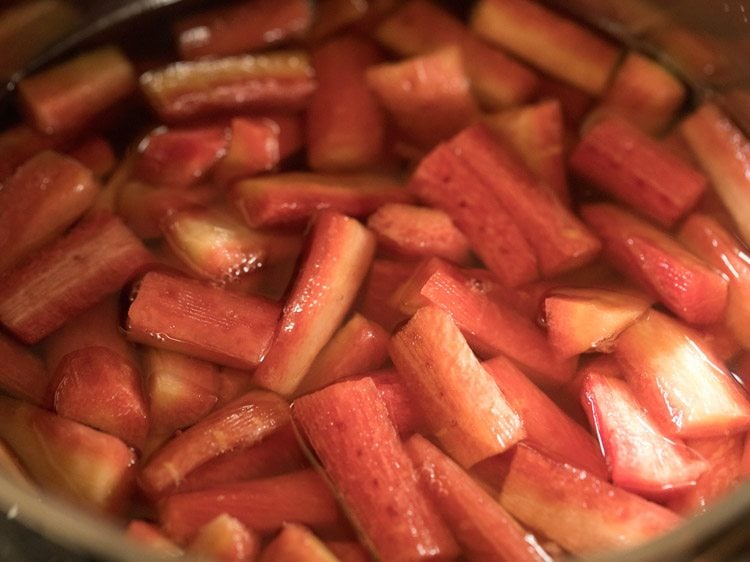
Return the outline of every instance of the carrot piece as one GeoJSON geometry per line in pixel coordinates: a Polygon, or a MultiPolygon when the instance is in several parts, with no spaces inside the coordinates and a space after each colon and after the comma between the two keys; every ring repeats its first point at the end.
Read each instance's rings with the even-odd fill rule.
{"type": "Polygon", "coordinates": [[[605,89],[619,57],[619,49],[612,43],[585,27],[531,0],[481,0],[474,5],[470,18],[470,26],[479,35],[549,73],[570,83],[593,95],[600,95],[605,89]]]}
{"type": "Polygon", "coordinates": [[[732,378],[726,368],[701,341],[700,336],[678,321],[653,309],[619,335],[615,345],[615,356],[622,367],[627,381],[642,407],[646,409],[663,432],[669,436],[686,438],[720,436],[743,431],[750,428],[750,400],[732,378]]]}
{"type": "Polygon", "coordinates": [[[34,75],[24,78],[18,85],[21,103],[24,111],[28,114],[38,130],[48,134],[65,133],[83,129],[98,115],[131,93],[136,85],[134,67],[119,49],[112,47],[104,47],[83,54],[34,75]]]}
{"type": "Polygon", "coordinates": [[[161,119],[168,123],[213,116],[218,113],[245,111],[296,111],[304,109],[316,85],[307,55],[300,51],[277,51],[252,55],[241,55],[213,60],[177,62],[160,69],[145,72],[140,78],[140,86],[151,106],[161,119]]]}
{"type": "Polygon", "coordinates": [[[14,174],[4,181],[0,195],[0,270],[6,270],[60,235],[91,206],[100,189],[90,170],[70,158],[51,151],[42,151],[28,160],[17,169],[14,174]]]}
{"type": "Polygon", "coordinates": [[[338,559],[317,536],[304,526],[289,522],[284,524],[280,532],[266,547],[259,558],[259,562],[338,562],[338,559]]]}
{"type": "Polygon", "coordinates": [[[142,489],[151,497],[162,496],[180,483],[189,472],[212,458],[238,447],[255,444],[288,421],[288,404],[281,398],[269,392],[258,390],[252,390],[214,412],[169,441],[152,455],[141,469],[138,479],[142,489]]]}
{"type": "Polygon", "coordinates": [[[386,129],[385,114],[365,80],[365,72],[368,67],[380,62],[383,57],[376,45],[365,39],[354,35],[340,35],[313,50],[311,58],[318,86],[312,96],[307,111],[307,160],[311,169],[321,171],[340,171],[361,169],[377,163],[383,152],[386,129]]]}
{"type": "Polygon", "coordinates": [[[4,335],[0,333],[0,387],[6,393],[13,397],[39,405],[45,402],[50,377],[50,373],[45,367],[44,362],[29,349],[4,335]]]}
{"type": "Polygon", "coordinates": [[[586,131],[570,157],[572,170],[612,197],[627,204],[639,213],[655,220],[665,227],[670,227],[694,206],[707,188],[707,180],[702,174],[659,143],[619,116],[607,116],[597,122],[586,131]]]}
{"type": "Polygon", "coordinates": [[[487,491],[457,464],[421,435],[415,434],[405,443],[405,447],[415,465],[421,484],[449,525],[469,560],[480,562],[498,562],[545,561],[549,558],[530,534],[489,495],[487,491]]]}
{"type": "Polygon", "coordinates": [[[411,200],[410,194],[403,188],[399,179],[386,174],[360,173],[330,175],[305,172],[290,172],[272,176],[247,179],[238,182],[233,186],[231,198],[242,213],[247,223],[252,227],[295,226],[304,225],[314,215],[324,209],[330,209],[355,217],[365,216],[377,210],[381,205],[391,202],[407,202],[411,200]]]}
{"type": "Polygon", "coordinates": [[[536,279],[538,275],[537,258],[530,244],[523,235],[519,226],[509,212],[493,194],[493,190],[466,164],[464,160],[446,145],[439,145],[423,158],[410,178],[408,188],[421,199],[447,213],[456,225],[466,236],[474,251],[497,277],[508,285],[517,286],[536,279]]]}
{"type": "Polygon", "coordinates": [[[522,421],[489,374],[478,361],[448,313],[435,306],[428,306],[419,309],[405,326],[395,333],[390,343],[390,355],[413,399],[418,401],[433,434],[460,465],[469,467],[484,459],[504,451],[526,436],[522,421]]]}
{"type": "Polygon", "coordinates": [[[239,54],[267,47],[302,37],[306,34],[313,21],[314,12],[310,3],[306,0],[261,0],[252,2],[241,2],[228,6],[204,10],[179,19],[174,26],[174,33],[181,59],[198,59],[206,57],[218,57],[239,54]]]}
{"type": "Polygon", "coordinates": [[[134,297],[128,309],[126,325],[127,336],[132,341],[192,355],[198,358],[241,369],[250,369],[258,365],[265,354],[272,339],[279,313],[278,305],[265,299],[249,295],[240,295],[187,277],[154,271],[145,274],[136,284],[134,297]]]}
{"type": "Polygon", "coordinates": [[[608,474],[604,459],[595,440],[590,433],[566,414],[541,390],[509,361],[500,356],[482,363],[512,407],[519,414],[526,433],[525,442],[553,456],[603,479],[607,478],[608,474]]]}
{"type": "Polygon", "coordinates": [[[450,560],[458,554],[458,548],[445,525],[418,488],[414,468],[388,416],[387,409],[371,378],[366,377],[355,381],[340,382],[295,400],[292,407],[293,420],[318,457],[339,498],[354,524],[361,532],[366,542],[380,559],[406,561],[431,560],[450,560]]]}
{"type": "Polygon", "coordinates": [[[0,395],[0,438],[4,439],[18,456],[32,477],[47,489],[68,498],[81,505],[108,512],[121,512],[132,494],[136,454],[119,439],[30,404],[0,395]]]}
{"type": "Polygon", "coordinates": [[[263,361],[253,375],[253,382],[284,395],[292,395],[320,351],[333,335],[352,305],[372,260],[375,249],[374,235],[354,219],[328,210],[319,216],[310,234],[308,251],[301,265],[289,297],[284,306],[276,332],[263,361]]]}
{"type": "Polygon", "coordinates": [[[728,281],[707,264],[689,252],[666,232],[626,211],[607,203],[583,205],[580,212],[587,224],[601,237],[604,247],[603,253],[608,262],[654,295],[673,313],[690,323],[707,324],[719,321],[723,316],[727,301],[728,281]]]}
{"type": "Polygon", "coordinates": [[[188,547],[188,553],[200,556],[205,556],[217,561],[226,562],[253,562],[257,559],[261,549],[261,537],[255,532],[249,529],[237,519],[226,514],[221,514],[200,528],[188,547]]]}
{"type": "Polygon", "coordinates": [[[239,521],[248,528],[265,535],[274,534],[285,522],[292,521],[318,529],[330,529],[344,522],[335,499],[320,475],[311,468],[293,473],[232,484],[216,486],[205,490],[171,495],[158,505],[159,520],[167,535],[179,543],[184,543],[193,538],[201,527],[219,515],[225,513],[239,521]]]}
{"type": "Polygon", "coordinates": [[[543,534],[573,554],[587,554],[635,546],[675,528],[682,521],[674,512],[615,486],[580,469],[557,461],[521,443],[509,454],[493,459],[499,468],[500,483],[499,502],[518,520],[543,534]]]}
{"type": "Polygon", "coordinates": [[[108,295],[120,290],[137,272],[153,262],[151,254],[119,218],[107,213],[93,215],[77,225],[73,230],[6,274],[0,281],[0,321],[26,343],[35,343],[51,333],[69,319],[81,313],[108,295]]]}

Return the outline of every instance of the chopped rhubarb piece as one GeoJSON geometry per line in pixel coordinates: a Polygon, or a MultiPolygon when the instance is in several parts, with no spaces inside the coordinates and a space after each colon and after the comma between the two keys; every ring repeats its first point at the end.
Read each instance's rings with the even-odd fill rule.
{"type": "Polygon", "coordinates": [[[462,59],[461,51],[457,46],[451,45],[433,52],[396,62],[383,63],[370,67],[366,74],[368,83],[382,104],[388,111],[403,134],[418,145],[429,148],[453,135],[473,121],[478,114],[478,108],[470,91],[470,85],[462,59]]]}
{"type": "Polygon", "coordinates": [[[205,490],[171,495],[158,505],[160,522],[167,535],[182,544],[193,538],[201,527],[216,517],[224,513],[238,520],[248,528],[265,535],[275,532],[286,522],[293,521],[315,528],[327,529],[343,521],[334,497],[320,475],[312,469],[245,482],[218,486],[205,490]]]}
{"type": "Polygon", "coordinates": [[[418,431],[423,432],[430,432],[424,413],[417,402],[413,400],[400,375],[395,369],[387,369],[382,371],[376,371],[365,375],[372,378],[388,411],[392,423],[400,436],[408,436],[418,431]]]}
{"type": "Polygon", "coordinates": [[[615,72],[611,82],[598,105],[596,112],[616,113],[647,133],[660,134],[675,118],[686,98],[686,87],[682,82],[661,64],[637,52],[629,52],[615,72]]]}
{"type": "Polygon", "coordinates": [[[529,168],[539,180],[549,186],[563,203],[569,204],[570,198],[568,189],[564,156],[565,130],[564,118],[560,102],[553,99],[522,107],[507,110],[488,116],[484,121],[487,126],[506,140],[519,154],[529,168]]]}
{"type": "Polygon", "coordinates": [[[733,219],[739,233],[745,243],[750,243],[750,222],[746,221],[750,213],[750,141],[717,106],[705,102],[701,107],[683,121],[680,126],[680,131],[700,165],[709,177],[716,192],[733,219]]]}
{"type": "Polygon", "coordinates": [[[161,224],[164,219],[176,211],[198,205],[208,205],[218,197],[219,193],[215,186],[207,184],[201,184],[180,189],[153,186],[149,184],[136,181],[129,181],[121,186],[117,198],[117,210],[131,229],[140,237],[146,239],[157,238],[162,235],[161,224]]]}
{"type": "Polygon", "coordinates": [[[414,468],[391,422],[385,405],[371,378],[366,377],[355,381],[340,382],[295,400],[291,409],[294,421],[315,452],[350,518],[380,559],[410,561],[429,560],[450,560],[458,554],[458,548],[444,523],[419,489],[414,468]]]}
{"type": "Polygon", "coordinates": [[[600,250],[600,242],[556,196],[551,189],[537,180],[518,156],[484,125],[478,124],[464,130],[450,141],[449,148],[477,173],[480,180],[492,188],[492,194],[512,217],[537,255],[541,272],[546,276],[552,276],[581,266],[591,261],[600,250]]]}
{"type": "Polygon", "coordinates": [[[685,516],[695,515],[708,509],[715,502],[725,497],[744,480],[741,473],[742,461],[746,438],[742,433],[736,435],[686,440],[686,444],[704,458],[708,464],[708,470],[702,474],[695,485],[670,498],[667,503],[668,507],[685,516]]]}
{"type": "Polygon", "coordinates": [[[121,220],[110,214],[98,213],[80,223],[70,232],[6,274],[0,281],[0,322],[26,343],[36,343],[70,319],[84,311],[108,295],[120,290],[130,278],[153,261],[151,254],[121,220]]]}
{"type": "Polygon", "coordinates": [[[59,414],[119,438],[129,445],[139,450],[143,449],[149,428],[148,409],[142,390],[141,376],[135,366],[120,355],[106,347],[95,346],[72,351],[61,359],[50,383],[50,391],[53,395],[52,402],[55,411],[59,414]]]}
{"type": "Polygon", "coordinates": [[[324,209],[331,209],[352,216],[366,216],[387,202],[408,202],[412,197],[403,187],[399,179],[389,175],[366,173],[329,175],[301,172],[292,172],[268,177],[248,179],[237,182],[233,187],[232,198],[241,211],[247,223],[252,227],[293,226],[303,225],[315,214],[324,209]]]}
{"type": "Polygon", "coordinates": [[[23,258],[60,235],[90,207],[99,191],[99,186],[89,170],[70,158],[51,151],[43,151],[22,164],[14,174],[3,182],[0,192],[0,270],[6,270],[23,258]]]}
{"type": "Polygon", "coordinates": [[[0,438],[0,474],[7,480],[25,490],[32,491],[37,491],[37,485],[18,457],[2,438],[0,438]]]}
{"type": "Polygon", "coordinates": [[[611,264],[655,295],[670,310],[689,323],[708,324],[720,320],[723,316],[727,300],[727,279],[689,252],[665,232],[630,213],[610,204],[602,203],[586,205],[580,210],[584,220],[602,239],[604,248],[603,254],[611,264]]]}
{"type": "Polygon", "coordinates": [[[145,385],[148,397],[150,419],[152,432],[164,436],[169,436],[177,429],[188,427],[202,419],[217,405],[220,381],[219,369],[216,365],[182,354],[149,346],[143,352],[142,356],[145,385]]]}
{"type": "Polygon", "coordinates": [[[463,233],[454,225],[449,215],[442,210],[399,203],[391,203],[382,206],[367,219],[368,227],[375,232],[380,246],[399,257],[412,257],[436,256],[459,263],[468,262],[470,257],[470,245],[463,233]]]}
{"type": "Polygon", "coordinates": [[[361,289],[357,309],[367,318],[381,325],[388,331],[392,331],[394,327],[407,318],[394,304],[391,300],[394,292],[413,274],[415,267],[414,262],[407,262],[376,258],[372,263],[369,271],[361,289]]]}
{"type": "Polygon", "coordinates": [[[133,174],[136,179],[153,185],[182,187],[196,183],[224,156],[228,142],[228,133],[225,128],[217,126],[210,127],[176,128],[160,127],[150,132],[141,142],[138,147],[138,155],[134,164],[133,174]]]}
{"type": "Polygon", "coordinates": [[[701,342],[700,336],[684,325],[662,313],[652,310],[620,334],[615,344],[615,354],[622,367],[629,385],[643,408],[647,410],[662,431],[669,436],[688,438],[719,436],[747,430],[750,426],[750,403],[747,396],[720,361],[701,342]]]}
{"type": "Polygon", "coordinates": [[[29,349],[10,338],[0,333],[0,390],[12,396],[39,405],[44,404],[50,377],[43,361],[29,349]]]}
{"type": "Polygon", "coordinates": [[[129,499],[132,488],[136,455],[130,448],[117,438],[100,432],[76,422],[24,402],[0,396],[0,435],[18,456],[34,480],[47,489],[86,506],[109,512],[120,511],[129,499]]]}
{"type": "Polygon", "coordinates": [[[258,365],[265,354],[272,339],[279,313],[278,305],[265,299],[249,295],[240,295],[187,277],[153,271],[145,274],[136,284],[133,299],[128,310],[126,325],[127,337],[133,341],[194,356],[198,358],[241,369],[251,369],[258,365]]]}
{"type": "Polygon", "coordinates": [[[43,134],[25,123],[0,131],[0,181],[4,182],[7,178],[13,174],[17,168],[27,160],[40,152],[57,148],[64,143],[64,137],[43,134]]]}
{"type": "Polygon", "coordinates": [[[143,520],[135,519],[129,522],[125,530],[126,536],[138,543],[148,547],[166,557],[178,557],[184,554],[182,549],[172,541],[154,524],[143,520]]]}
{"type": "Polygon", "coordinates": [[[356,541],[330,540],[325,542],[326,547],[333,553],[340,562],[371,562],[371,558],[369,554],[362,544],[356,541]]]}
{"type": "Polygon", "coordinates": [[[374,235],[355,219],[328,210],[319,216],[310,234],[308,249],[283,310],[269,349],[253,377],[254,383],[284,395],[293,394],[317,355],[338,328],[352,305],[371,263],[375,249],[374,235]]]}
{"type": "Polygon", "coordinates": [[[713,218],[707,215],[695,213],[689,216],[684,222],[679,231],[678,238],[685,246],[718,270],[723,272],[729,280],[725,318],[728,326],[744,347],[750,346],[750,256],[746,249],[735,237],[713,218]]]}
{"type": "Polygon", "coordinates": [[[667,438],[654,424],[647,413],[641,407],[625,381],[590,372],[584,381],[581,400],[591,421],[591,425],[596,431],[610,469],[613,483],[622,488],[645,496],[658,498],[694,485],[699,477],[708,467],[707,463],[695,452],[680,441],[667,438]]]}
{"type": "Polygon", "coordinates": [[[569,288],[553,289],[544,300],[544,322],[547,329],[548,338],[553,348],[563,357],[571,357],[577,354],[595,351],[610,352],[617,336],[651,306],[653,300],[639,292],[593,288],[569,288]]]}
{"type": "Polygon", "coordinates": [[[368,67],[382,61],[383,57],[376,45],[363,38],[353,35],[345,35],[336,37],[312,51],[312,62],[318,86],[311,98],[307,113],[307,160],[312,170],[327,171],[339,171],[360,169],[377,163],[383,151],[386,129],[385,113],[365,81],[365,72],[368,67]]]}
{"type": "Polygon", "coordinates": [[[361,374],[379,368],[387,360],[389,335],[380,325],[367,319],[359,313],[354,313],[349,320],[340,327],[318,354],[308,370],[297,392],[305,393],[320,389],[335,381],[349,376],[361,374]]]}
{"type": "Polygon", "coordinates": [[[406,442],[405,446],[418,472],[421,484],[427,491],[428,495],[450,527],[469,560],[480,562],[494,562],[547,561],[549,557],[519,523],[503,509],[487,491],[457,464],[421,435],[414,435],[406,442]]]}
{"type": "Polygon", "coordinates": [[[311,26],[314,14],[312,5],[306,0],[261,0],[253,2],[242,2],[223,7],[213,8],[184,17],[177,21],[174,27],[178,50],[183,59],[198,59],[206,57],[218,57],[243,53],[281,43],[288,40],[303,37],[311,26]]]}
{"type": "Polygon", "coordinates": [[[104,47],[78,56],[49,69],[23,79],[19,84],[19,92],[23,110],[29,115],[37,129],[48,134],[69,132],[81,130],[101,113],[131,93],[136,84],[134,69],[130,62],[119,49],[112,47],[104,47]]]}
{"type": "Polygon", "coordinates": [[[483,105],[492,108],[512,106],[528,101],[534,94],[539,80],[534,72],[503,52],[474,37],[462,22],[449,12],[428,0],[412,0],[405,3],[380,23],[375,32],[377,39],[391,50],[403,56],[420,55],[449,44],[460,44],[463,60],[474,93],[483,105]]]}
{"type": "Polygon", "coordinates": [[[257,562],[339,562],[337,558],[319,538],[306,527],[293,523],[285,523],[280,532],[266,547],[257,562]]]}
{"type": "Polygon", "coordinates": [[[187,550],[192,555],[207,557],[215,561],[228,562],[252,562],[257,559],[261,548],[261,538],[257,533],[249,529],[237,519],[226,514],[221,514],[201,527],[194,538],[190,543],[187,550]]]}
{"type": "Polygon", "coordinates": [[[517,286],[533,280],[538,276],[537,259],[533,250],[509,212],[493,194],[492,188],[484,183],[448,145],[439,145],[419,163],[408,184],[409,189],[421,199],[447,213],[456,225],[466,236],[474,251],[497,277],[510,286],[517,286]]]}
{"type": "Polygon", "coordinates": [[[377,22],[381,20],[384,15],[392,11],[399,0],[369,0],[365,2],[358,0],[320,0],[316,5],[316,17],[309,35],[312,40],[318,40],[328,37],[349,26],[365,31],[371,30],[377,22]]]}
{"type": "Polygon", "coordinates": [[[707,187],[707,180],[703,175],[656,141],[619,116],[609,116],[600,120],[585,132],[572,154],[570,160],[573,171],[616,199],[625,203],[640,213],[659,222],[663,226],[670,227],[695,205],[707,187]]]}
{"type": "Polygon", "coordinates": [[[572,84],[593,95],[601,94],[605,89],[620,57],[618,47],[581,25],[531,0],[480,0],[474,5],[471,16],[471,28],[487,40],[504,48],[521,58],[551,74],[572,84]]]}
{"type": "Polygon", "coordinates": [[[251,55],[244,55],[218,59],[174,63],[166,67],[144,73],[140,78],[140,85],[146,97],[157,114],[166,122],[182,121],[204,117],[226,112],[279,110],[284,111],[296,111],[304,108],[316,85],[307,55],[300,51],[278,51],[251,55]]]}
{"type": "Polygon", "coordinates": [[[302,121],[298,116],[278,114],[280,115],[253,118],[245,117],[236,117],[231,119],[230,124],[231,135],[225,154],[213,169],[212,177],[220,184],[227,185],[238,179],[271,171],[285,159],[301,148],[303,140],[302,121]]]}
{"type": "Polygon", "coordinates": [[[495,459],[503,475],[500,486],[499,501],[520,522],[540,532],[573,554],[587,554],[637,546],[674,528],[682,521],[674,512],[615,486],[583,470],[550,458],[521,443],[510,453],[495,459]]]}
{"type": "Polygon", "coordinates": [[[395,333],[391,340],[390,355],[413,399],[419,402],[433,434],[457,462],[466,468],[482,460],[504,451],[526,436],[522,421],[487,371],[483,368],[448,313],[434,305],[419,309],[405,326],[395,333]]]}
{"type": "Polygon", "coordinates": [[[292,237],[288,235],[260,232],[249,229],[242,221],[229,213],[214,209],[195,207],[173,212],[160,223],[166,240],[173,251],[192,271],[201,277],[220,283],[230,283],[237,280],[263,266],[279,246],[292,242],[292,237]]]}
{"type": "Polygon", "coordinates": [[[594,101],[593,97],[584,91],[571,84],[557,79],[543,73],[540,78],[539,91],[539,99],[554,99],[560,103],[565,123],[567,126],[577,130],[587,115],[594,101]]]}
{"type": "Polygon", "coordinates": [[[112,145],[105,137],[95,134],[91,134],[67,149],[66,153],[70,156],[78,161],[85,167],[90,169],[96,179],[101,180],[110,174],[117,164],[117,159],[112,145]]]}
{"type": "Polygon", "coordinates": [[[526,442],[560,459],[603,479],[607,477],[607,469],[600,451],[594,439],[590,433],[566,414],[541,390],[527,377],[505,358],[500,356],[483,363],[483,367],[493,378],[510,405],[519,414],[526,432],[526,442]]]}
{"type": "Polygon", "coordinates": [[[269,392],[258,390],[253,390],[214,412],[169,441],[151,456],[139,473],[139,483],[144,491],[155,497],[164,494],[180,483],[189,472],[212,458],[236,448],[251,445],[258,442],[288,421],[288,404],[281,398],[269,392]]]}
{"type": "Polygon", "coordinates": [[[517,311],[511,303],[499,298],[494,298],[476,289],[477,284],[471,276],[466,275],[459,269],[437,258],[433,258],[424,263],[394,296],[402,311],[409,314],[426,305],[438,306],[449,312],[473,348],[480,354],[488,357],[503,354],[511,358],[532,376],[535,381],[545,387],[559,386],[571,377],[575,369],[575,359],[562,360],[558,357],[542,331],[533,321],[517,311]]]}
{"type": "Polygon", "coordinates": [[[257,479],[301,470],[309,466],[306,456],[299,444],[291,423],[287,423],[265,437],[258,443],[238,448],[220,455],[204,463],[189,473],[174,490],[181,493],[191,491],[203,490],[217,486],[257,479]]]}

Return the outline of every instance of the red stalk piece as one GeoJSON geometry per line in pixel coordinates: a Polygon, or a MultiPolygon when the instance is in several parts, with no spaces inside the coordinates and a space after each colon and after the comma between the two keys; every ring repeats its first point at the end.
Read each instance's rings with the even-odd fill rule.
{"type": "Polygon", "coordinates": [[[391,358],[412,398],[418,402],[432,433],[459,464],[466,467],[504,451],[526,436],[522,421],[489,373],[482,367],[449,314],[434,305],[419,309],[405,326],[395,333],[391,340],[390,351],[391,358]]]}
{"type": "Polygon", "coordinates": [[[531,320],[519,312],[506,300],[477,291],[474,279],[458,268],[436,258],[431,258],[419,267],[393,298],[404,313],[411,314],[424,305],[437,306],[450,313],[469,343],[480,355],[490,357],[500,354],[506,355],[528,372],[531,377],[543,387],[559,386],[570,378],[575,370],[575,360],[559,358],[538,326],[531,320]]]}
{"type": "Polygon", "coordinates": [[[561,357],[571,357],[581,353],[592,352],[611,352],[616,337],[651,306],[653,300],[639,292],[633,291],[587,288],[566,287],[552,290],[544,300],[544,321],[550,343],[561,357]]]}
{"type": "Polygon", "coordinates": [[[407,318],[391,301],[394,292],[413,274],[415,267],[413,262],[408,262],[377,258],[372,261],[370,269],[361,289],[357,310],[365,317],[381,325],[388,331],[392,331],[394,327],[407,318]]]}
{"type": "Polygon", "coordinates": [[[141,88],[152,107],[162,120],[169,123],[213,116],[218,113],[249,111],[296,111],[304,108],[316,86],[312,68],[306,55],[300,51],[278,51],[251,55],[249,54],[211,60],[177,62],[160,69],[146,72],[140,78],[141,88]]]}
{"type": "Polygon", "coordinates": [[[11,396],[41,406],[45,401],[50,375],[45,367],[44,362],[29,349],[4,335],[0,333],[0,389],[11,396]]]}
{"type": "Polygon", "coordinates": [[[89,170],[70,158],[51,151],[42,151],[28,160],[17,169],[14,174],[5,180],[0,191],[0,270],[5,270],[54,239],[78,219],[92,204],[101,189],[89,170]]]}
{"type": "Polygon", "coordinates": [[[459,263],[467,263],[470,258],[470,246],[466,237],[453,223],[450,216],[442,210],[399,203],[390,203],[382,206],[369,217],[367,223],[368,227],[375,232],[380,247],[395,256],[409,258],[435,256],[459,263]]]}
{"type": "Polygon", "coordinates": [[[307,0],[261,0],[250,3],[241,3],[230,6],[209,9],[184,17],[177,21],[174,28],[178,50],[182,59],[198,59],[208,57],[219,57],[238,54],[260,49],[305,36],[312,23],[314,15],[313,8],[307,0]]]}
{"type": "Polygon", "coordinates": [[[157,526],[152,523],[143,520],[133,519],[128,524],[125,530],[125,536],[140,544],[148,547],[166,557],[178,557],[184,554],[183,550],[166,536],[157,526]]]}
{"type": "Polygon", "coordinates": [[[500,506],[488,492],[456,463],[421,435],[416,434],[406,442],[405,447],[415,465],[422,486],[442,516],[446,520],[468,559],[474,562],[540,562],[549,560],[548,556],[520,524],[500,506]]]}
{"type": "Polygon", "coordinates": [[[78,349],[64,356],[59,363],[50,383],[49,392],[52,396],[51,401],[55,411],[59,414],[114,436],[138,450],[143,450],[149,428],[148,407],[142,389],[141,375],[132,363],[107,347],[95,346],[78,349]]]}
{"type": "Polygon", "coordinates": [[[429,432],[429,428],[419,404],[413,400],[400,375],[394,368],[370,373],[365,376],[370,376],[375,384],[387,409],[392,423],[400,436],[405,437],[419,431],[424,433],[429,432]]]}
{"type": "Polygon", "coordinates": [[[280,532],[266,547],[259,558],[259,562],[339,562],[337,558],[319,538],[307,528],[301,525],[289,522],[284,524],[280,532]]]}
{"type": "Polygon", "coordinates": [[[604,460],[596,442],[589,432],[563,412],[555,403],[526,376],[504,357],[499,356],[481,364],[491,376],[511,406],[519,415],[526,433],[525,442],[563,461],[580,468],[602,479],[607,479],[608,473],[604,460]]]}
{"type": "Polygon", "coordinates": [[[0,396],[0,438],[4,439],[16,454],[35,481],[49,490],[85,506],[108,512],[121,512],[132,491],[136,454],[118,438],[100,432],[81,424],[24,402],[0,396]]]}
{"type": "Polygon", "coordinates": [[[694,206],[707,188],[707,180],[702,174],[634,125],[617,116],[608,116],[598,121],[584,132],[570,159],[572,170],[612,197],[627,204],[639,213],[655,220],[668,229],[694,206]]]}
{"type": "Polygon", "coordinates": [[[112,47],[103,47],[80,55],[58,65],[23,79],[18,86],[22,107],[37,129],[48,134],[65,133],[82,130],[97,116],[130,94],[136,85],[134,67],[119,49],[112,47]]]}
{"type": "Polygon", "coordinates": [[[435,148],[419,163],[408,184],[409,190],[426,202],[442,210],[450,216],[457,228],[465,234],[475,252],[489,269],[502,281],[510,286],[518,286],[538,278],[537,257],[510,213],[493,194],[493,190],[466,164],[463,158],[446,145],[442,144],[435,148]]]}
{"type": "Polygon", "coordinates": [[[281,398],[271,393],[259,390],[252,390],[214,412],[169,441],[153,454],[142,468],[139,475],[139,485],[151,497],[163,496],[177,486],[194,469],[219,455],[240,447],[253,445],[288,422],[288,404],[281,398]]]}
{"type": "Polygon", "coordinates": [[[194,356],[198,358],[241,369],[251,369],[257,366],[265,355],[272,338],[279,314],[278,305],[263,298],[238,294],[183,276],[151,270],[137,282],[125,325],[128,337],[132,341],[194,356]]]}
{"type": "Polygon", "coordinates": [[[307,113],[307,159],[311,169],[321,171],[340,171],[361,169],[376,164],[382,156],[386,131],[385,113],[365,81],[365,72],[368,67],[382,61],[383,55],[374,43],[354,35],[340,35],[313,50],[312,59],[318,86],[311,98],[307,113]]]}
{"type": "Polygon", "coordinates": [[[586,205],[580,210],[584,220],[603,239],[604,255],[613,266],[654,294],[667,308],[686,321],[692,323],[707,324],[719,321],[723,316],[727,300],[727,281],[720,274],[689,252],[665,232],[626,211],[622,210],[611,204],[603,203],[586,205]]]}
{"type": "Polygon", "coordinates": [[[204,127],[176,128],[160,127],[150,132],[141,142],[138,147],[138,154],[134,163],[133,174],[134,178],[150,184],[162,186],[182,187],[194,184],[201,180],[207,173],[225,154],[228,142],[228,132],[226,128],[218,126],[204,127]]]}
{"type": "Polygon", "coordinates": [[[392,202],[408,202],[411,198],[398,179],[388,175],[365,173],[331,175],[298,172],[238,181],[232,189],[232,198],[250,227],[295,226],[303,225],[313,216],[325,208],[356,217],[369,215],[384,204],[392,202]]]}
{"type": "Polygon", "coordinates": [[[274,534],[286,521],[294,521],[314,528],[329,529],[343,522],[336,500],[319,474],[311,469],[302,471],[244,482],[218,486],[205,490],[171,495],[158,505],[159,519],[166,534],[179,543],[184,543],[193,538],[201,527],[219,515],[226,514],[236,519],[248,528],[264,535],[274,534]]]}
{"type": "Polygon", "coordinates": [[[591,373],[584,379],[581,401],[601,444],[611,472],[612,483],[624,489],[647,497],[660,498],[671,495],[694,485],[702,473],[708,468],[708,464],[696,453],[679,440],[672,440],[663,435],[640,405],[626,383],[622,379],[608,377],[595,373],[591,373]]]}
{"type": "Polygon", "coordinates": [[[367,82],[381,103],[393,118],[400,131],[410,140],[421,147],[429,148],[455,134],[474,120],[479,112],[478,108],[470,90],[470,85],[463,62],[460,49],[453,44],[432,52],[396,62],[389,62],[371,66],[366,74],[367,82]]]}
{"type": "Polygon", "coordinates": [[[593,260],[601,246],[598,240],[574,214],[560,201],[550,188],[538,181],[518,156],[484,125],[477,124],[463,131],[452,139],[449,144],[450,149],[472,168],[481,181],[491,187],[492,194],[513,218],[526,239],[533,248],[539,261],[539,266],[543,275],[552,276],[577,268],[593,260]]]}
{"type": "Polygon", "coordinates": [[[95,178],[100,181],[107,177],[117,164],[118,160],[111,143],[104,137],[100,135],[92,133],[70,147],[66,149],[66,154],[78,161],[85,167],[90,170],[95,178]]]}
{"type": "Polygon", "coordinates": [[[258,559],[261,548],[261,537],[255,532],[249,529],[238,520],[226,514],[221,514],[201,527],[189,545],[187,550],[191,554],[222,562],[252,562],[258,559]]]}
{"type": "Polygon", "coordinates": [[[699,257],[725,275],[729,279],[725,318],[726,324],[744,347],[750,346],[750,256],[744,246],[714,218],[708,215],[695,213],[689,216],[682,225],[678,234],[678,240],[699,257]]]}
{"type": "Polygon", "coordinates": [[[326,211],[319,216],[310,233],[309,246],[281,315],[273,340],[263,361],[255,372],[253,378],[254,383],[287,396],[294,393],[319,352],[339,327],[352,305],[372,260],[375,249],[374,236],[362,224],[351,218],[331,211],[326,211]]]}
{"type": "Polygon", "coordinates": [[[660,429],[668,436],[691,438],[719,436],[744,431],[750,428],[750,401],[722,364],[701,341],[701,337],[686,326],[662,313],[652,310],[619,335],[615,345],[615,354],[622,367],[628,383],[641,406],[648,411],[660,429]]]}
{"type": "Polygon", "coordinates": [[[26,343],[38,342],[58,328],[69,319],[81,313],[108,295],[120,290],[135,274],[153,262],[151,254],[119,218],[107,213],[99,213],[89,217],[65,235],[7,273],[0,281],[0,322],[26,343]]]}
{"type": "Polygon", "coordinates": [[[324,542],[326,546],[340,562],[371,562],[371,558],[366,549],[357,541],[329,540],[324,542]]]}
{"type": "Polygon", "coordinates": [[[418,487],[414,468],[388,416],[388,412],[371,378],[366,377],[355,381],[340,382],[298,399],[293,403],[292,412],[293,419],[317,456],[350,518],[362,533],[365,541],[380,559],[398,561],[449,560],[458,555],[458,548],[445,525],[418,487]]]}
{"type": "Polygon", "coordinates": [[[0,181],[4,181],[15,172],[18,167],[30,158],[42,151],[60,148],[66,139],[62,136],[46,135],[26,124],[20,124],[0,131],[0,181]]]}

